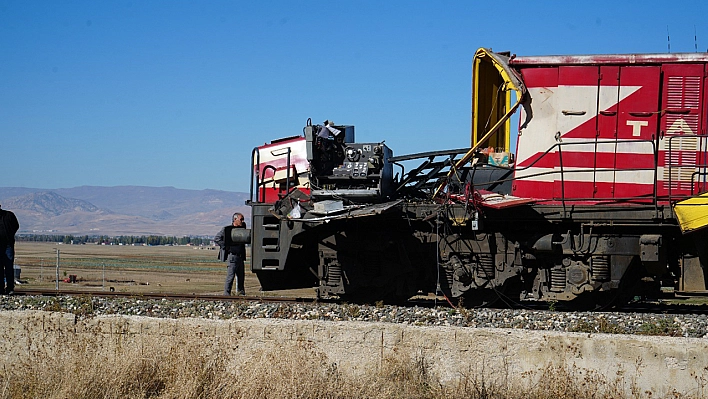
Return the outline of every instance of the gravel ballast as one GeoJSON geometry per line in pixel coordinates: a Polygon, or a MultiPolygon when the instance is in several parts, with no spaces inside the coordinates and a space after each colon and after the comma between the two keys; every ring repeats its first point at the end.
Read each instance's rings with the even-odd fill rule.
{"type": "Polygon", "coordinates": [[[704,314],[665,314],[598,312],[562,312],[546,310],[508,309],[464,309],[392,306],[316,303],[275,303],[243,300],[231,301],[153,299],[57,296],[0,296],[0,311],[31,310],[57,311],[71,313],[83,318],[104,315],[132,315],[162,318],[181,318],[185,317],[215,319],[241,319],[274,318],[295,320],[351,321],[385,322],[424,326],[445,326],[525,329],[530,330],[576,332],[657,335],[708,338],[708,317],[704,314]]]}

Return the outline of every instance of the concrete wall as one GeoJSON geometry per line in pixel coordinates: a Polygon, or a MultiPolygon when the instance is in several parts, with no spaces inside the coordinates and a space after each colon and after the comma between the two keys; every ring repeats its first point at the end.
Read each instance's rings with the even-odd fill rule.
{"type": "Polygon", "coordinates": [[[464,375],[484,373],[491,382],[526,379],[528,383],[547,377],[560,368],[576,375],[587,375],[589,382],[598,376],[619,385],[627,392],[650,392],[659,397],[674,391],[704,397],[708,390],[705,386],[708,379],[708,340],[703,339],[528,331],[524,330],[445,327],[425,327],[383,323],[300,321],[269,319],[241,320],[161,319],[144,317],[104,316],[81,320],[70,314],[38,311],[0,312],[0,365],[14,362],[31,352],[43,351],[49,353],[67,344],[81,339],[98,344],[107,351],[117,351],[124,346],[148,348],[159,343],[195,340],[211,343],[221,351],[232,351],[234,357],[246,357],[254,350],[273,350],[288,344],[303,343],[326,355],[328,361],[351,373],[363,373],[379,366],[386,357],[404,355],[424,361],[443,383],[453,383],[464,375]]]}

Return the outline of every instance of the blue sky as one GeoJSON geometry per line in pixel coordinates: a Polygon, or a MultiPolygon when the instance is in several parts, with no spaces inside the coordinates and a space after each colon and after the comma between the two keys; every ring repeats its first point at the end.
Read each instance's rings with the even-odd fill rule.
{"type": "Polygon", "coordinates": [[[137,185],[249,192],[251,149],[273,139],[300,134],[307,119],[356,125],[357,142],[386,141],[396,155],[469,146],[471,57],[479,46],[524,55],[624,53],[667,53],[669,33],[671,53],[708,50],[708,1],[603,1],[581,2],[553,1],[178,1],[0,1],[0,187],[66,188],[84,185],[137,185]]]}

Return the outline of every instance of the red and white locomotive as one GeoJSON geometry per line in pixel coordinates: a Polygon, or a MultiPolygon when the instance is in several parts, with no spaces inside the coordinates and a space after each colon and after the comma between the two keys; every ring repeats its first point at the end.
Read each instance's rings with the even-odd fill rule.
{"type": "Polygon", "coordinates": [[[253,150],[252,207],[252,268],[265,290],[312,286],[322,295],[336,295],[358,300],[402,299],[421,293],[440,292],[474,306],[495,302],[550,301],[597,305],[667,290],[689,293],[706,291],[706,226],[708,222],[707,181],[708,53],[517,57],[480,48],[474,56],[471,146],[466,148],[397,156],[383,143],[356,143],[353,126],[308,123],[302,135],[272,142],[253,150]],[[511,130],[512,115],[518,115],[518,129],[511,130]]]}

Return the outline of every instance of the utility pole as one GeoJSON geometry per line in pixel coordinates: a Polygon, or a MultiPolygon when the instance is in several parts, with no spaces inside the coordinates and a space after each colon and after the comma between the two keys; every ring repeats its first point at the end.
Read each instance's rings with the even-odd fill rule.
{"type": "Polygon", "coordinates": [[[56,252],[56,271],[55,288],[57,292],[59,289],[59,277],[60,257],[60,251],[57,247],[56,252]]]}

